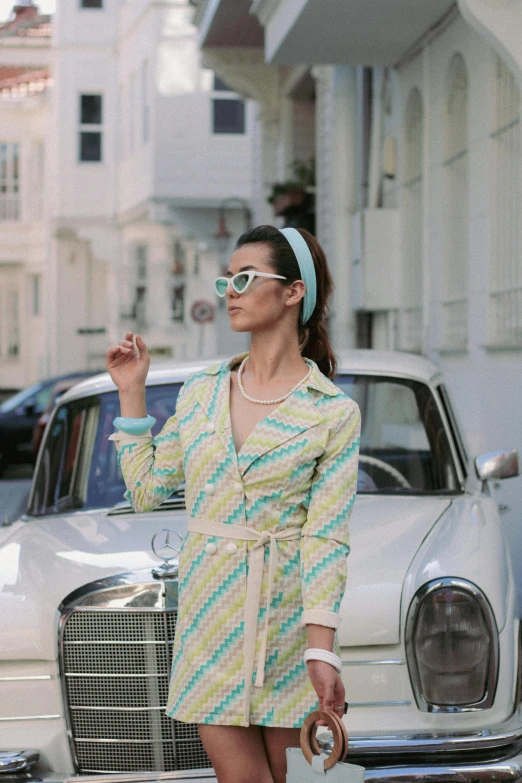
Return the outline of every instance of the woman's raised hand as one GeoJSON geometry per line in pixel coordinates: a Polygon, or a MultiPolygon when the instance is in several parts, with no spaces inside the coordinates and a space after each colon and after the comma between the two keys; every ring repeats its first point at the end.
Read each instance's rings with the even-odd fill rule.
{"type": "Polygon", "coordinates": [[[150,358],[145,343],[138,335],[128,332],[123,340],[116,346],[109,348],[106,354],[106,367],[113,381],[120,391],[125,392],[136,390],[144,387],[150,363],[150,358]]]}

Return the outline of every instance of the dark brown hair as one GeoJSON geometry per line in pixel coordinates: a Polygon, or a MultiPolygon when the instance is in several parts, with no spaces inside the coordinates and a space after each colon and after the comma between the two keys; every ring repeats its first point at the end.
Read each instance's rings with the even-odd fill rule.
{"type": "MultiPolygon", "coordinates": [[[[328,301],[332,291],[333,285],[325,254],[320,245],[313,235],[304,229],[297,229],[306,242],[310,250],[314,264],[317,286],[317,295],[315,309],[306,324],[302,324],[302,305],[299,321],[299,342],[303,356],[315,361],[322,373],[332,380],[336,372],[337,361],[330,343],[327,325],[329,310],[328,301]]],[[[236,250],[245,244],[262,243],[270,246],[271,262],[276,274],[286,277],[285,285],[301,279],[299,266],[293,250],[285,236],[276,228],[270,225],[261,225],[242,234],[236,244],[236,250]]]]}

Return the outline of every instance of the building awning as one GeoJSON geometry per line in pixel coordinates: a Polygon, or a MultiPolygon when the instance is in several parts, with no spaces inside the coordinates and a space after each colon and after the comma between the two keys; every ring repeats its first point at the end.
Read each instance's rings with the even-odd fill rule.
{"type": "Polygon", "coordinates": [[[454,0],[199,0],[200,45],[204,47],[263,46],[263,26],[266,62],[276,64],[309,64],[394,65],[428,31],[456,6],[454,0]]]}
{"type": "Polygon", "coordinates": [[[264,47],[264,30],[258,19],[250,12],[251,0],[203,0],[198,6],[196,22],[199,28],[199,46],[204,47],[264,47]]]}

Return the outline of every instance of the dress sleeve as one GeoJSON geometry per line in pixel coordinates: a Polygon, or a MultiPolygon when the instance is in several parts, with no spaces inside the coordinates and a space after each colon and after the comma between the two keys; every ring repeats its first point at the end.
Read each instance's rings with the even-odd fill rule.
{"type": "Polygon", "coordinates": [[[339,609],[346,585],[347,566],[346,559],[349,552],[349,521],[356,493],[359,444],[360,440],[360,411],[354,400],[349,400],[350,405],[330,435],[325,451],[317,463],[312,483],[306,522],[303,526],[301,544],[301,576],[303,604],[302,624],[318,624],[336,629],[340,623],[339,609]]]}
{"type": "Polygon", "coordinates": [[[159,506],[184,480],[183,454],[179,436],[178,417],[177,413],[168,419],[159,434],[153,439],[150,432],[140,436],[129,435],[120,431],[109,437],[115,441],[118,451],[118,460],[127,489],[124,496],[130,503],[135,512],[150,511],[159,506]]]}

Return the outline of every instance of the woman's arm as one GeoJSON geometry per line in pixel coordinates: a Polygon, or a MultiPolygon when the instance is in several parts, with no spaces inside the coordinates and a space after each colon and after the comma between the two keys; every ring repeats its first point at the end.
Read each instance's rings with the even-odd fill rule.
{"type": "MultiPolygon", "coordinates": [[[[115,441],[118,451],[118,460],[127,488],[125,495],[136,512],[154,509],[180,485],[184,478],[183,456],[180,442],[176,414],[167,421],[159,435],[153,440],[150,431],[138,436],[119,431],[109,438],[115,441]]],[[[119,391],[121,415],[125,418],[144,418],[146,414],[145,382],[150,362],[146,346],[138,336],[135,340],[138,351],[133,348],[133,333],[127,333],[124,340],[117,346],[107,351],[107,368],[119,391]]],[[[183,389],[178,396],[178,402],[182,394],[183,389]]]]}
{"type": "MultiPolygon", "coordinates": [[[[340,621],[339,610],[346,583],[346,560],[349,550],[349,522],[357,485],[357,468],[360,431],[360,413],[357,405],[351,400],[350,405],[332,431],[324,453],[318,462],[312,485],[306,523],[303,527],[303,537],[301,541],[301,571],[303,602],[303,613],[302,620],[307,626],[309,648],[319,648],[333,652],[335,633],[340,621]]],[[[307,664],[309,676],[318,697],[319,709],[334,710],[338,715],[344,713],[345,691],[341,676],[333,666],[321,660],[309,660],[307,664]]]]}
{"type": "Polygon", "coordinates": [[[302,623],[318,625],[336,629],[340,621],[339,611],[346,584],[347,558],[349,551],[349,521],[356,493],[358,456],[360,433],[360,411],[355,401],[343,399],[344,407],[342,411],[332,409],[338,420],[332,428],[324,453],[318,461],[312,483],[306,521],[302,529],[301,548],[301,582],[303,598],[303,608],[302,623]]]}

